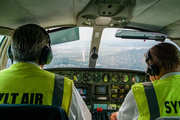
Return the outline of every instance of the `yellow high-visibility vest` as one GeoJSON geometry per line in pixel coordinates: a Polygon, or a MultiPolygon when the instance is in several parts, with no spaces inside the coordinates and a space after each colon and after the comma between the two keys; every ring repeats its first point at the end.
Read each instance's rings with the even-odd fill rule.
{"type": "Polygon", "coordinates": [[[151,82],[139,83],[132,86],[133,95],[134,95],[138,108],[139,112],[139,116],[138,120],[154,120],[158,117],[167,116],[180,116],[180,75],[174,75],[167,77],[164,79],[158,80],[151,82]]]}
{"type": "Polygon", "coordinates": [[[68,114],[69,114],[72,96],[72,91],[73,81],[65,77],[58,75],[54,75],[56,74],[40,69],[39,67],[29,63],[15,63],[8,68],[0,71],[0,104],[31,104],[48,105],[59,106],[63,108],[66,112],[68,114]]]}

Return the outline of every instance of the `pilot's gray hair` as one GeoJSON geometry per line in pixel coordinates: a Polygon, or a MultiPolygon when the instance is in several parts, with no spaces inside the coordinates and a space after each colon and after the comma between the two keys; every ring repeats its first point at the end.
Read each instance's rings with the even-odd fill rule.
{"type": "Polygon", "coordinates": [[[163,67],[167,70],[171,70],[177,68],[178,66],[179,64],[180,66],[180,53],[177,47],[174,45],[170,43],[160,43],[156,45],[151,48],[150,51],[152,58],[153,59],[148,62],[151,64],[154,62],[157,62],[159,67],[163,67]]]}
{"type": "Polygon", "coordinates": [[[46,46],[47,46],[48,42],[48,38],[46,34],[41,30],[44,29],[39,26],[34,24],[26,24],[28,25],[24,25],[17,28],[14,33],[12,37],[11,50],[12,50],[13,58],[16,61],[22,61],[26,62],[29,61],[34,62],[38,62],[39,64],[39,60],[41,53],[42,49],[46,46]]]}

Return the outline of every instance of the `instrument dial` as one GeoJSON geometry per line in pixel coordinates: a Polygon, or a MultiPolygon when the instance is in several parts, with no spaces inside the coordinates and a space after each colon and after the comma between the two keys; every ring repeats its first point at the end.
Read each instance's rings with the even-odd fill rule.
{"type": "Polygon", "coordinates": [[[139,83],[140,82],[140,78],[137,76],[135,76],[132,78],[132,82],[135,83],[139,83]]]}
{"type": "Polygon", "coordinates": [[[124,74],[124,75],[121,76],[122,82],[126,82],[125,83],[129,81],[129,76],[124,74]]]}
{"type": "Polygon", "coordinates": [[[106,73],[104,74],[103,74],[102,78],[104,82],[109,82],[110,80],[110,75],[106,73]]]}
{"type": "Polygon", "coordinates": [[[82,77],[80,73],[75,73],[73,76],[74,81],[80,81],[82,77]]]}
{"type": "Polygon", "coordinates": [[[114,82],[118,82],[120,80],[120,76],[117,74],[113,74],[112,77],[112,81],[114,82]]]}
{"type": "Polygon", "coordinates": [[[101,75],[97,73],[93,74],[92,78],[94,82],[99,82],[101,79],[101,75]]]}
{"type": "Polygon", "coordinates": [[[83,74],[83,80],[86,81],[90,81],[91,79],[91,74],[87,73],[83,74]]]}

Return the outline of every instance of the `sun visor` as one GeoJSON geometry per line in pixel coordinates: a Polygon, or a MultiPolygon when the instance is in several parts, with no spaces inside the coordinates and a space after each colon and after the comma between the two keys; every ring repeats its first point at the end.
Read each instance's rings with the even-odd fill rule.
{"type": "Polygon", "coordinates": [[[155,32],[148,32],[140,31],[132,30],[128,30],[118,29],[115,35],[115,37],[119,37],[125,39],[142,39],[149,40],[147,39],[151,40],[164,41],[169,35],[164,34],[155,32]]]}
{"type": "Polygon", "coordinates": [[[71,28],[59,31],[54,32],[50,32],[49,34],[51,41],[51,45],[59,44],[68,42],[75,41],[79,40],[79,28],[77,27],[73,27],[75,28],[71,28]]]}

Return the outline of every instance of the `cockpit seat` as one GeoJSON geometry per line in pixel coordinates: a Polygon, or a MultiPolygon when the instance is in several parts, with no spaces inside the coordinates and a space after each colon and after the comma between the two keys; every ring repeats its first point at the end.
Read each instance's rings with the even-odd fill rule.
{"type": "Polygon", "coordinates": [[[180,120],[180,117],[172,117],[174,116],[170,117],[169,116],[167,117],[160,117],[155,120],[180,120]]]}
{"type": "Polygon", "coordinates": [[[3,120],[69,120],[69,119],[65,111],[60,107],[55,106],[37,105],[18,104],[0,104],[0,119],[3,120]]]}

